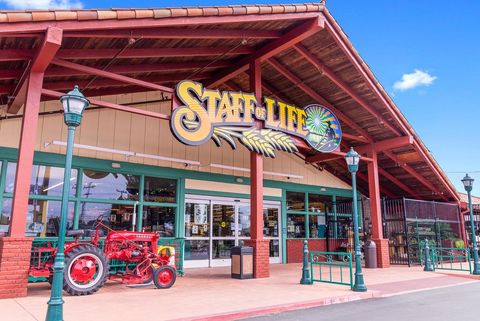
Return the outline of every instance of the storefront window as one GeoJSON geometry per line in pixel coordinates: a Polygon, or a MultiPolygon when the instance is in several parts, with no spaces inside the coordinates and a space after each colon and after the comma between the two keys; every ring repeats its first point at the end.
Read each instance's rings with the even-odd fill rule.
{"type": "Polygon", "coordinates": [[[308,211],[310,212],[314,212],[323,213],[330,212],[330,208],[332,201],[332,200],[331,196],[308,193],[308,204],[309,208],[308,211]]]}
{"type": "Polygon", "coordinates": [[[305,193],[299,192],[287,192],[286,195],[287,206],[287,210],[292,211],[304,211],[305,209],[305,193]]]}
{"type": "Polygon", "coordinates": [[[2,204],[0,204],[1,206],[0,221],[0,236],[6,236],[8,233],[10,224],[10,220],[12,208],[12,199],[4,199],[2,204]]]}
{"type": "Polygon", "coordinates": [[[15,180],[16,174],[16,163],[8,162],[7,167],[6,173],[5,190],[6,193],[13,193],[15,180]]]}
{"type": "Polygon", "coordinates": [[[209,237],[209,230],[210,220],[209,221],[210,214],[210,204],[186,203],[185,210],[185,237],[209,237]]]}
{"type": "Polygon", "coordinates": [[[287,237],[290,238],[304,238],[306,237],[305,232],[305,215],[292,214],[288,214],[290,215],[287,215],[287,237]]]}
{"type": "Polygon", "coordinates": [[[114,230],[132,230],[132,223],[135,209],[134,205],[102,204],[104,203],[82,203],[80,210],[79,223],[79,228],[84,229],[91,230],[95,229],[94,224],[98,217],[103,216],[103,223],[114,230]]]}
{"type": "Polygon", "coordinates": [[[159,233],[160,237],[175,237],[175,208],[165,207],[144,206],[143,211],[143,227],[146,232],[155,232],[159,233]]]}
{"type": "Polygon", "coordinates": [[[212,231],[212,235],[215,237],[228,237],[235,236],[235,205],[217,204],[213,204],[212,218],[213,222],[212,231]]]}
{"type": "Polygon", "coordinates": [[[238,236],[243,237],[249,237],[250,235],[250,223],[251,225],[250,218],[250,206],[248,205],[243,205],[238,207],[238,221],[239,219],[238,226],[238,236]]]}
{"type": "MultiPolygon", "coordinates": [[[[61,201],[55,201],[35,200],[31,199],[29,200],[26,224],[26,236],[58,236],[58,232],[60,224],[61,208],[61,201]]],[[[73,228],[74,208],[74,203],[70,202],[68,207],[67,218],[67,230],[71,230],[73,228]]]]}
{"type": "MultiPolygon", "coordinates": [[[[30,185],[30,194],[36,195],[40,195],[61,196],[63,190],[64,168],[55,167],[39,165],[33,165],[32,169],[32,173],[30,185]]],[[[75,195],[76,188],[77,170],[72,168],[71,174],[70,193],[71,197],[75,195]]]]}
{"type": "Polygon", "coordinates": [[[231,248],[235,246],[235,240],[213,240],[212,243],[212,258],[215,259],[230,259],[231,248]]]}
{"type": "Polygon", "coordinates": [[[154,177],[145,177],[144,200],[149,202],[172,203],[176,203],[176,191],[177,181],[173,179],[169,179],[154,177]]]}
{"type": "Polygon", "coordinates": [[[336,199],[336,212],[339,214],[352,214],[353,212],[353,199],[348,197],[343,197],[337,196],[336,199]]]}
{"type": "Polygon", "coordinates": [[[310,215],[309,218],[309,234],[310,238],[324,238],[326,229],[325,224],[325,216],[321,215],[310,215]]]}
{"type": "Polygon", "coordinates": [[[185,250],[184,259],[187,260],[208,260],[209,258],[209,240],[186,240],[185,243],[185,250]]]}
{"type": "Polygon", "coordinates": [[[140,177],[136,175],[102,172],[90,170],[84,170],[83,175],[82,198],[110,199],[119,200],[138,200],[139,186],[140,177]]]}

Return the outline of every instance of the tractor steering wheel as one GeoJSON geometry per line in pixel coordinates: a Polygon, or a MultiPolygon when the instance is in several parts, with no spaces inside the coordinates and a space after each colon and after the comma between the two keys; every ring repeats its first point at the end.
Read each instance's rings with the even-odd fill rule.
{"type": "Polygon", "coordinates": [[[101,215],[99,215],[95,221],[93,225],[94,228],[97,228],[103,221],[103,214],[101,215]]]}

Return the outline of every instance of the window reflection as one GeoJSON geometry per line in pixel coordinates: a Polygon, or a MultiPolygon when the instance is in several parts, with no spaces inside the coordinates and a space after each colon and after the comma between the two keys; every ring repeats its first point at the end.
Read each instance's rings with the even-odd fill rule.
{"type": "Polygon", "coordinates": [[[143,211],[143,227],[146,232],[158,232],[161,237],[175,237],[175,208],[163,207],[144,206],[143,211]]]}
{"type": "Polygon", "coordinates": [[[93,230],[95,222],[99,216],[103,216],[103,223],[113,230],[132,230],[133,226],[132,225],[135,209],[135,205],[103,204],[105,203],[82,203],[80,211],[79,222],[79,228],[82,229],[93,230]]]}
{"type": "Polygon", "coordinates": [[[286,194],[287,206],[287,210],[304,211],[305,209],[305,193],[299,192],[287,192],[286,194]]]}
{"type": "Polygon", "coordinates": [[[6,173],[5,192],[8,193],[13,193],[14,188],[14,184],[16,175],[16,166],[17,164],[12,162],[8,162],[7,167],[6,173]]]}
{"type": "Polygon", "coordinates": [[[12,199],[4,199],[2,204],[0,204],[1,206],[0,221],[0,236],[6,236],[8,233],[10,224],[10,220],[12,208],[12,199]]]}
{"type": "Polygon", "coordinates": [[[331,202],[332,204],[332,198],[331,196],[308,193],[308,201],[309,211],[312,212],[319,212],[323,213],[330,212],[331,202]]]}
{"type": "MultiPolygon", "coordinates": [[[[63,190],[64,168],[55,167],[39,165],[33,165],[32,169],[32,173],[30,185],[30,194],[39,195],[61,196],[63,190]]],[[[71,174],[70,191],[70,195],[75,196],[76,186],[77,170],[72,168],[71,174]]]]}
{"type": "Polygon", "coordinates": [[[186,203],[185,210],[185,237],[209,237],[210,216],[210,204],[186,203]]]}
{"type": "Polygon", "coordinates": [[[156,177],[145,177],[144,200],[149,202],[176,203],[176,187],[177,181],[173,179],[168,179],[156,177]]]}
{"type": "Polygon", "coordinates": [[[90,170],[84,170],[83,175],[82,198],[89,198],[111,199],[118,200],[138,200],[139,184],[139,176],[126,174],[102,172],[90,170]]]}
{"type": "Polygon", "coordinates": [[[264,208],[263,211],[264,226],[263,231],[265,237],[278,237],[279,235],[279,228],[278,224],[279,220],[278,215],[278,209],[276,208],[264,208]]]}
{"type": "MultiPolygon", "coordinates": [[[[58,236],[59,226],[60,226],[61,206],[61,201],[54,201],[34,200],[30,199],[29,201],[26,224],[26,236],[58,236]]],[[[74,208],[74,204],[70,201],[67,212],[67,230],[73,229],[74,208]]]]}

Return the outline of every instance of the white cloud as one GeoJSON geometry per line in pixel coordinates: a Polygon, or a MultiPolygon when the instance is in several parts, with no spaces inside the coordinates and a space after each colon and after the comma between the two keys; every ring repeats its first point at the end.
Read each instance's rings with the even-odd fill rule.
{"type": "Polygon", "coordinates": [[[0,0],[0,3],[5,3],[9,8],[14,9],[18,9],[22,10],[29,9],[79,9],[83,7],[82,1],[74,0],[0,0]]]}
{"type": "Polygon", "coordinates": [[[421,86],[428,86],[432,84],[437,78],[436,76],[432,76],[427,72],[420,70],[416,69],[413,73],[403,74],[401,80],[395,82],[393,86],[395,90],[403,91],[415,88],[421,86]]]}

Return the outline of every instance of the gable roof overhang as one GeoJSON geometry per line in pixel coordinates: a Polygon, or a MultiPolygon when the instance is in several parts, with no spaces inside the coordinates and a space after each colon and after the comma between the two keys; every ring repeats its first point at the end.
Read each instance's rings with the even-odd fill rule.
{"type": "MultiPolygon", "coordinates": [[[[261,60],[263,92],[303,107],[311,103],[320,103],[332,109],[340,119],[344,134],[343,149],[353,146],[365,156],[371,156],[372,150],[378,154],[379,176],[382,194],[391,197],[407,197],[459,202],[459,195],[429,151],[354,48],[348,38],[322,2],[297,5],[260,5],[178,8],[33,11],[0,11],[0,104],[9,104],[31,60],[35,57],[49,28],[62,29],[63,41],[52,62],[45,71],[44,92],[65,91],[77,83],[88,97],[138,91],[170,89],[181,79],[193,79],[224,89],[230,88],[249,91],[248,62],[255,58],[261,60]]],[[[351,181],[340,152],[329,156],[315,154],[311,149],[303,148],[300,156],[313,166],[330,171],[347,182],[351,181]]],[[[364,193],[369,189],[365,162],[358,174],[360,189],[364,193]]]]}

